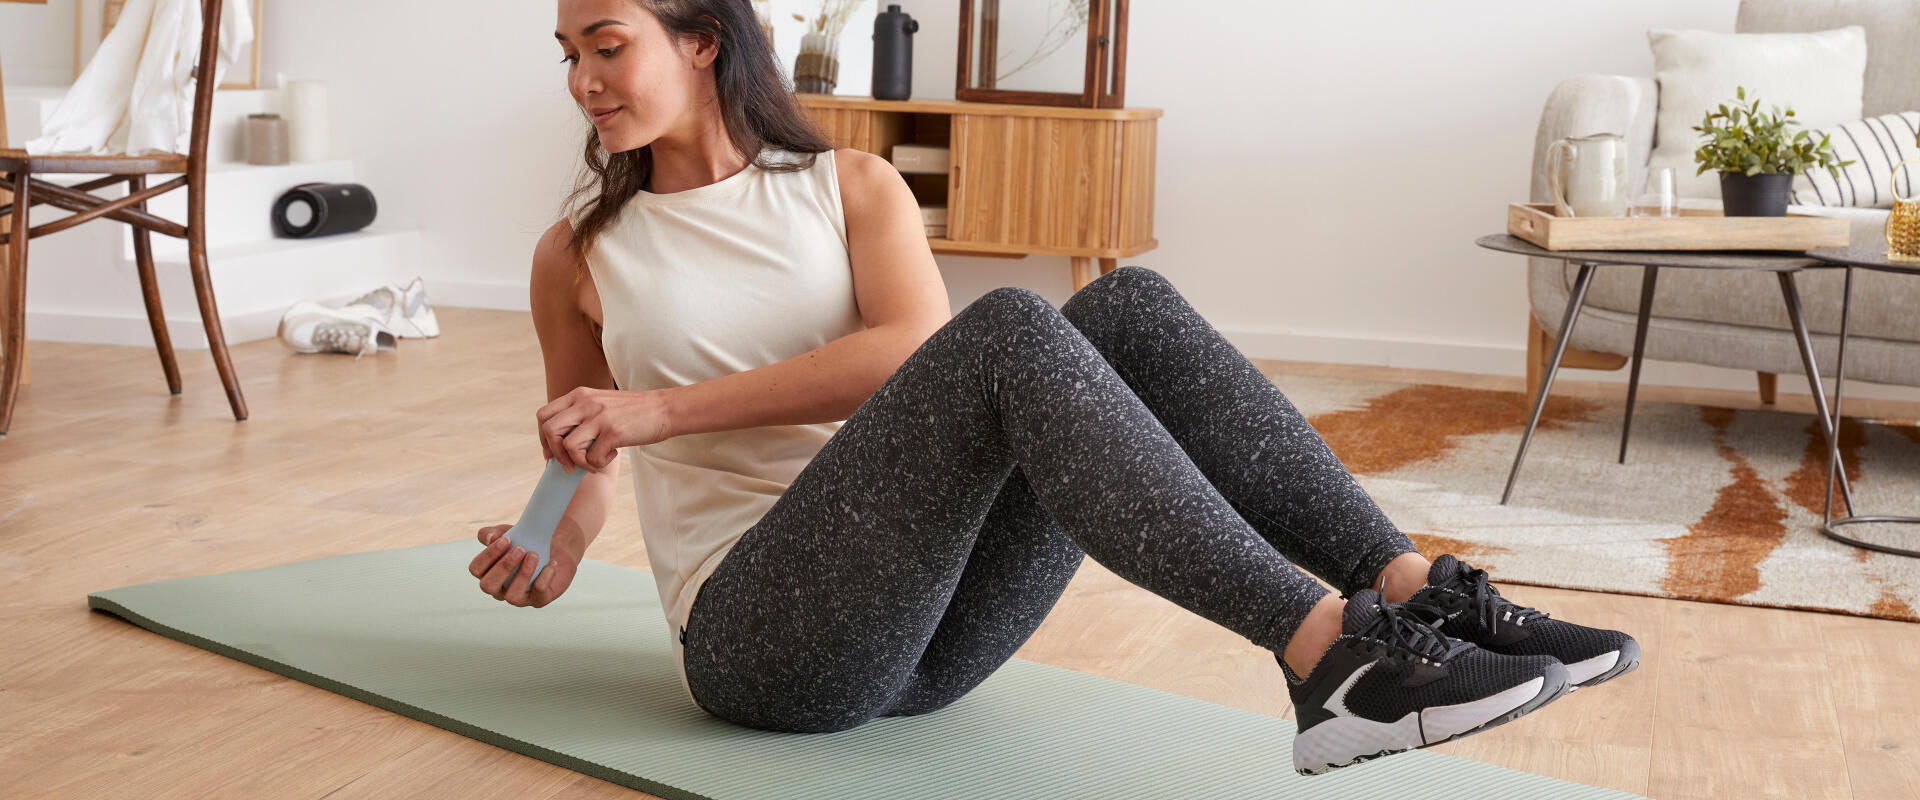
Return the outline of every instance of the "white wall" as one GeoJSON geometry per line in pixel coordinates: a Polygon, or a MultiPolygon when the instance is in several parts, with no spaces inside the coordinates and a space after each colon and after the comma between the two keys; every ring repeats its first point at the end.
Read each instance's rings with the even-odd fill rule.
{"type": "MultiPolygon", "coordinates": [[[[1251,356],[1520,373],[1527,306],[1524,259],[1476,249],[1473,238],[1503,229],[1506,203],[1527,198],[1531,151],[1541,105],[1557,81],[1581,73],[1651,74],[1645,32],[1650,26],[1731,31],[1737,0],[1566,0],[1461,0],[1399,3],[1131,3],[1127,102],[1166,110],[1159,127],[1156,250],[1122,262],[1147,265],[1169,276],[1189,299],[1251,356]]],[[[265,13],[263,85],[276,76],[328,81],[336,147],[356,160],[356,175],[380,197],[383,222],[417,225],[427,233],[423,272],[437,302],[524,307],[529,254],[577,169],[585,129],[565,89],[552,0],[333,0],[323,3],[269,1],[265,13]]],[[[71,20],[70,0],[46,6],[0,5],[0,47],[9,81],[66,65],[71,29],[44,19],[71,20]]],[[[939,256],[956,309],[996,285],[1023,285],[1062,303],[1071,291],[1066,259],[1040,256],[1017,261],[939,256]]],[[[915,97],[953,97],[958,5],[950,0],[903,0],[922,27],[915,38],[915,97]]],[[[1751,389],[1750,373],[1654,363],[1648,381],[1751,389]]],[[[842,47],[871,33],[868,19],[851,22],[842,47]]],[[[1572,372],[1573,377],[1624,380],[1622,373],[1572,372]]]]}
{"type": "Polygon", "coordinates": [[[71,83],[74,24],[74,0],[48,0],[47,5],[27,5],[0,3],[0,69],[7,86],[63,84],[71,83]]]}

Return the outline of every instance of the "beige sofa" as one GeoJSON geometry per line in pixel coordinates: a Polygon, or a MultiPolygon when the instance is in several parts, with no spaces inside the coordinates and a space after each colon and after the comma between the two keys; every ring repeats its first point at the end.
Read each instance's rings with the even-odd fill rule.
{"type": "MultiPolygon", "coordinates": [[[[1771,403],[1777,374],[1805,387],[1805,373],[1776,277],[1772,273],[1661,269],[1646,341],[1646,358],[1755,370],[1763,400],[1771,403]]],[[[1920,0],[1747,0],[1740,5],[1735,28],[1738,32],[1803,32],[1862,24],[1868,33],[1868,55],[1863,112],[1866,117],[1920,109],[1920,0]]],[[[1607,131],[1627,136],[1635,170],[1644,171],[1654,135],[1657,88],[1652,78],[1592,75],[1565,80],[1554,89],[1542,113],[1533,160],[1532,201],[1547,202],[1544,162],[1549,145],[1556,139],[1607,131]]],[[[1855,272],[1846,365],[1848,379],[1920,387],[1920,277],[1862,270],[1855,272]]],[[[1563,368],[1619,369],[1632,351],[1642,275],[1638,266],[1598,266],[1563,362],[1563,368]]],[[[1534,257],[1529,265],[1529,386],[1536,387],[1561,323],[1578,268],[1561,261],[1534,257]]],[[[1837,355],[1843,276],[1840,270],[1800,272],[1798,281],[1821,375],[1832,376],[1837,355]]],[[[1793,206],[1791,212],[1842,216],[1850,221],[1853,247],[1883,248],[1887,210],[1793,206]]]]}

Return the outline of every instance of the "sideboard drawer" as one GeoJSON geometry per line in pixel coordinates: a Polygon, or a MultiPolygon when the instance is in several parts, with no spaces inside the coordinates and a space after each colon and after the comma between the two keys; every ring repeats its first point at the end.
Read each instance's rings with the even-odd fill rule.
{"type": "Polygon", "coordinates": [[[876,152],[872,142],[872,126],[873,114],[868,111],[833,108],[821,108],[802,106],[834,147],[876,152]]]}

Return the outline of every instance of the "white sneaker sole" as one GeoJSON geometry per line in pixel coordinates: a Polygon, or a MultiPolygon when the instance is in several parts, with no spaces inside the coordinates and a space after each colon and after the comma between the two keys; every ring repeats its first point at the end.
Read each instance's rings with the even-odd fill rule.
{"type": "Polygon", "coordinates": [[[436,338],[440,332],[437,320],[431,308],[426,308],[421,314],[410,317],[395,314],[388,328],[396,336],[402,338],[436,338]]]}
{"type": "Polygon", "coordinates": [[[1571,664],[1564,665],[1570,674],[1574,690],[1595,685],[1623,675],[1634,670],[1641,661],[1641,653],[1636,641],[1629,640],[1623,650],[1616,650],[1571,664]]]}
{"type": "Polygon", "coordinates": [[[1547,681],[1552,675],[1535,678],[1498,693],[1467,703],[1421,709],[1393,722],[1380,722],[1359,717],[1335,717],[1297,734],[1292,744],[1295,770],[1310,776],[1377,757],[1447,741],[1521,716],[1564,694],[1571,686],[1570,680],[1547,681]]]}
{"type": "Polygon", "coordinates": [[[1605,654],[1574,663],[1566,665],[1572,681],[1576,685],[1584,682],[1613,668],[1619,662],[1620,652],[1616,650],[1605,654]]]}

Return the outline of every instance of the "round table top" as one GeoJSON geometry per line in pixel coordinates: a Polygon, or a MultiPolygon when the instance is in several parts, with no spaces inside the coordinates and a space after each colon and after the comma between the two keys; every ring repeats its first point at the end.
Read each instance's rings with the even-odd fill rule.
{"type": "Polygon", "coordinates": [[[1635,251],[1619,250],[1599,251],[1547,250],[1521,238],[1507,234],[1492,234],[1475,240],[1478,246],[1503,252],[1586,263],[1692,268],[1777,271],[1793,271],[1809,268],[1834,267],[1832,263],[1805,254],[1780,251],[1635,251]]]}
{"type": "Polygon", "coordinates": [[[1899,261],[1890,259],[1885,249],[1841,248],[1818,248],[1807,251],[1807,255],[1831,263],[1896,272],[1920,273],[1920,261],[1899,261]]]}

